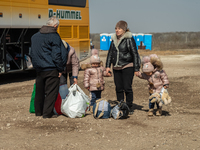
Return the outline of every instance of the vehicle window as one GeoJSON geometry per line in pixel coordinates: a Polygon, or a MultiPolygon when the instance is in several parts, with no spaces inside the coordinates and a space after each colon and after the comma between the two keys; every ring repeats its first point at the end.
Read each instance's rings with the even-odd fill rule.
{"type": "Polygon", "coordinates": [[[66,6],[81,7],[85,7],[86,5],[86,0],[49,0],[49,5],[59,5],[66,6]]]}

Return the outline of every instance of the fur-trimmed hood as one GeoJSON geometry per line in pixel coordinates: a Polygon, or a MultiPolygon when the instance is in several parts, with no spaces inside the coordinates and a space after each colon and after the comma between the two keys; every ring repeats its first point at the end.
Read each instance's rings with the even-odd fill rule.
{"type": "Polygon", "coordinates": [[[118,46],[124,38],[130,38],[128,39],[132,38],[132,33],[128,31],[126,32],[125,33],[122,37],[121,37],[119,42],[117,42],[117,37],[116,33],[111,36],[111,38],[113,41],[116,47],[118,47],[118,46]]]}
{"type": "Polygon", "coordinates": [[[144,64],[149,62],[153,65],[155,69],[154,72],[157,71],[161,71],[163,68],[163,64],[159,57],[153,57],[147,56],[143,56],[141,63],[141,69],[143,69],[144,64]]]}
{"type": "Polygon", "coordinates": [[[162,61],[158,58],[154,57],[151,57],[150,61],[152,65],[157,69],[155,70],[161,71],[163,69],[163,65],[162,61]]]}

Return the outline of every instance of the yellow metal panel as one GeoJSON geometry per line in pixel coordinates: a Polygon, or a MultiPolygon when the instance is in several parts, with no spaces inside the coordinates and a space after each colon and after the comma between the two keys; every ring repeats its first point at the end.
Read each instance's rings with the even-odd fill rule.
{"type": "Polygon", "coordinates": [[[10,28],[11,26],[11,7],[9,6],[0,6],[0,13],[2,13],[2,17],[0,17],[0,27],[3,28],[7,28],[5,27],[10,28]]]}
{"type": "Polygon", "coordinates": [[[41,9],[45,8],[47,13],[47,18],[48,16],[48,9],[47,5],[34,4],[30,4],[30,8],[37,8],[41,9]]]}
{"type": "Polygon", "coordinates": [[[28,0],[25,2],[20,3],[18,2],[13,2],[12,1],[11,6],[16,7],[23,7],[27,8],[31,5],[28,3],[28,0]]]}
{"type": "Polygon", "coordinates": [[[12,2],[24,3],[28,3],[30,1],[28,0],[9,0],[12,2]]]}
{"type": "Polygon", "coordinates": [[[10,1],[6,0],[4,1],[0,0],[0,6],[10,6],[11,5],[10,1]]]}
{"type": "Polygon", "coordinates": [[[86,0],[86,6],[84,7],[88,8],[89,6],[89,0],[86,0]]]}
{"type": "Polygon", "coordinates": [[[59,26],[59,33],[61,38],[72,38],[72,26],[59,26]]]}
{"type": "Polygon", "coordinates": [[[28,0],[30,4],[37,4],[44,5],[48,5],[48,0],[28,0]]]}
{"type": "Polygon", "coordinates": [[[79,38],[81,39],[85,39],[89,38],[89,35],[88,26],[79,26],[79,38]]]}
{"type": "Polygon", "coordinates": [[[73,26],[73,38],[78,38],[78,34],[77,31],[78,27],[77,26],[73,26]]]}

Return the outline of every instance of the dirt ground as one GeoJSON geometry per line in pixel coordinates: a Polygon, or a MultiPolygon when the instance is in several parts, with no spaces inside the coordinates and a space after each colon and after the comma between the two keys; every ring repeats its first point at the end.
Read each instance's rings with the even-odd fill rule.
{"type": "MultiPolygon", "coordinates": [[[[34,72],[28,73],[23,73],[0,75],[0,150],[14,150],[18,149],[22,150],[47,149],[67,149],[84,150],[88,149],[97,150],[147,150],[151,149],[166,150],[200,150],[200,72],[200,50],[179,50],[177,51],[139,51],[141,56],[153,53],[158,53],[164,65],[164,69],[168,75],[170,83],[169,93],[172,98],[172,104],[163,107],[163,115],[159,117],[155,116],[151,117],[147,117],[148,105],[148,96],[147,81],[134,77],[133,85],[134,97],[134,114],[123,120],[105,119],[96,120],[88,111],[86,117],[72,119],[61,115],[58,118],[44,119],[29,113],[29,108],[32,90],[35,80],[35,76],[34,72]]],[[[115,86],[113,82],[113,77],[108,78],[104,78],[106,82],[105,91],[102,92],[102,97],[111,100],[116,100],[115,90],[115,86]]],[[[79,78],[79,85],[87,95],[89,93],[83,86],[83,71],[80,71],[79,78]]],[[[105,62],[107,52],[100,51],[100,58],[105,62]]],[[[83,62],[90,62],[88,59],[83,62]]]]}

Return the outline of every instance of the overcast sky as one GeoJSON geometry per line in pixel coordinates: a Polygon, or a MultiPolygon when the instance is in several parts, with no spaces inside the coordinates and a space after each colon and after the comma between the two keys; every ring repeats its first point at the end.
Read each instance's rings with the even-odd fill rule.
{"type": "Polygon", "coordinates": [[[115,25],[119,20],[123,20],[127,22],[128,26],[132,33],[141,33],[164,32],[171,32],[200,31],[200,0],[89,0],[90,20],[90,33],[111,33],[115,32],[115,25]]]}

